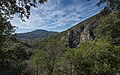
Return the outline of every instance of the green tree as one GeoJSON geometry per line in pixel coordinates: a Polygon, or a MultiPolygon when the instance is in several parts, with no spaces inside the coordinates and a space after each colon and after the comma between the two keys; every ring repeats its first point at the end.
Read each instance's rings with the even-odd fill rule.
{"type": "Polygon", "coordinates": [[[120,0],[101,0],[96,4],[99,6],[105,3],[106,3],[106,5],[103,11],[102,12],[103,15],[107,15],[111,12],[116,11],[118,17],[120,17],[120,0]]]}
{"type": "Polygon", "coordinates": [[[119,8],[120,6],[120,1],[118,0],[101,0],[96,4],[99,6],[104,3],[106,3],[108,8],[111,10],[115,10],[119,8]]]}
{"type": "Polygon", "coordinates": [[[11,37],[11,33],[14,32],[13,28],[14,28],[10,23],[10,22],[6,20],[8,19],[3,18],[0,14],[0,61],[1,65],[0,63],[0,69],[3,65],[4,66],[5,52],[2,48],[4,42],[6,41],[7,37],[11,37]]]}
{"type": "Polygon", "coordinates": [[[95,32],[96,30],[97,36],[101,38],[102,37],[107,38],[109,41],[110,42],[115,45],[120,45],[120,41],[119,43],[120,39],[120,34],[119,36],[120,32],[120,18],[118,18],[117,14],[113,13],[109,14],[108,16],[104,17],[103,21],[102,19],[99,25],[96,29],[95,32]]]}
{"type": "Polygon", "coordinates": [[[26,60],[30,59],[28,58],[30,57],[28,53],[30,52],[27,51],[29,47],[27,47],[23,44],[22,43],[13,41],[9,38],[8,37],[4,43],[3,42],[2,50],[4,57],[2,57],[3,61],[0,65],[0,74],[3,75],[2,73],[4,73],[4,75],[21,75],[25,70],[25,69],[27,66],[26,60]]]}
{"type": "Polygon", "coordinates": [[[39,45],[38,48],[38,49],[35,53],[35,55],[34,53],[31,60],[36,66],[36,70],[37,74],[42,74],[45,75],[43,74],[52,75],[53,71],[54,71],[54,67],[57,61],[57,60],[61,55],[64,51],[65,50],[64,43],[63,41],[58,41],[57,39],[49,38],[47,39],[43,40],[45,41],[41,41],[37,44],[39,45]]]}
{"type": "Polygon", "coordinates": [[[119,73],[120,65],[120,46],[111,45],[107,40],[99,39],[98,41],[88,42],[87,42],[83,44],[82,43],[80,48],[72,49],[67,50],[60,59],[58,63],[59,64],[55,72],[56,74],[54,75],[62,75],[60,74],[69,75],[113,75],[119,73]]]}
{"type": "MultiPolygon", "coordinates": [[[[20,16],[21,20],[24,20],[21,18],[25,17],[29,18],[30,12],[30,7],[33,6],[35,7],[37,2],[37,0],[1,0],[0,3],[0,53],[3,53],[1,52],[2,42],[6,41],[5,40],[5,36],[10,36],[14,30],[13,31],[14,26],[12,26],[8,20],[8,19],[12,18],[13,15],[18,13],[20,16]]],[[[39,0],[40,3],[43,3],[48,0],[39,0]]]]}
{"type": "MultiPolygon", "coordinates": [[[[1,0],[0,3],[0,15],[6,18],[11,18],[12,16],[13,15],[17,13],[20,14],[20,15],[21,20],[24,16],[25,17],[29,18],[31,6],[32,6],[36,7],[36,3],[38,3],[38,1],[36,0],[1,0]]],[[[43,3],[48,0],[39,0],[40,3],[43,3]]]]}

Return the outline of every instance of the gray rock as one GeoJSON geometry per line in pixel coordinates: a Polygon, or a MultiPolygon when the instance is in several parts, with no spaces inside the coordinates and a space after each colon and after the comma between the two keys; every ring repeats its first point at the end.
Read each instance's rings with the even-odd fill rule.
{"type": "Polygon", "coordinates": [[[95,37],[92,30],[95,29],[95,26],[91,25],[87,25],[89,26],[84,27],[86,26],[80,26],[79,28],[73,29],[72,30],[68,32],[68,44],[70,48],[75,48],[80,46],[80,43],[84,43],[88,41],[92,41],[95,37]]]}

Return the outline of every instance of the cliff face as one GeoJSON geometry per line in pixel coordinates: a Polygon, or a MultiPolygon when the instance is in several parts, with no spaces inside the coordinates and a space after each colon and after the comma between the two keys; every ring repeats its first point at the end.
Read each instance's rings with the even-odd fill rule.
{"type": "Polygon", "coordinates": [[[96,26],[94,25],[87,25],[85,26],[81,26],[77,28],[71,29],[73,30],[68,31],[68,44],[70,48],[75,48],[80,46],[80,43],[83,43],[87,41],[92,41],[95,37],[93,31],[94,30],[96,26]]]}
{"type": "Polygon", "coordinates": [[[100,23],[102,19],[101,14],[98,14],[94,16],[89,18],[88,19],[77,24],[71,28],[59,34],[56,38],[60,39],[58,40],[63,40],[65,43],[66,47],[73,48],[80,47],[80,44],[83,43],[87,41],[91,41],[95,39],[95,36],[99,36],[97,35],[95,30],[98,29],[95,27],[99,26],[100,23]]]}

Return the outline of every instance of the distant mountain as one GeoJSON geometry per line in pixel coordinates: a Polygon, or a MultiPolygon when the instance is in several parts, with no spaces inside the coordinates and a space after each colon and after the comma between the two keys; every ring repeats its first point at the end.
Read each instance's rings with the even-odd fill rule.
{"type": "Polygon", "coordinates": [[[59,32],[48,31],[40,29],[38,29],[36,30],[31,32],[23,33],[17,33],[16,36],[18,39],[33,39],[42,38],[46,38],[53,35],[55,35],[59,32]]]}

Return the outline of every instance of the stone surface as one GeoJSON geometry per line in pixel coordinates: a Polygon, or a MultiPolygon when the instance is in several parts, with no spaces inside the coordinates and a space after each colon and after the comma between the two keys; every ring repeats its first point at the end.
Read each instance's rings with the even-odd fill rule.
{"type": "Polygon", "coordinates": [[[88,25],[85,27],[86,26],[81,26],[75,29],[72,29],[72,30],[68,32],[68,44],[70,48],[75,48],[80,46],[80,43],[84,43],[88,41],[92,41],[95,37],[92,30],[96,27],[92,25],[88,25]]]}

